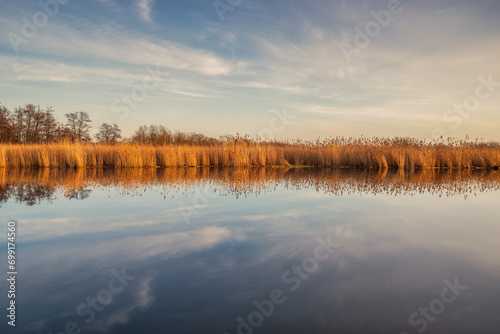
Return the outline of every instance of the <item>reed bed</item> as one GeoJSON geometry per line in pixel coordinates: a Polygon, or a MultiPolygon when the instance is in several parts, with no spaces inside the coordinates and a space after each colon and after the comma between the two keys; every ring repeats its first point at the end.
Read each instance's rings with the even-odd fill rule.
{"type": "Polygon", "coordinates": [[[498,168],[500,164],[500,145],[496,143],[473,143],[462,141],[443,143],[430,143],[409,139],[361,139],[349,140],[342,138],[313,143],[287,142],[262,143],[240,140],[230,143],[222,143],[212,146],[172,145],[159,146],[124,143],[113,145],[62,143],[31,145],[0,144],[0,167],[73,168],[106,167],[122,168],[127,167],[251,167],[274,166],[304,166],[350,168],[366,168],[383,170],[388,168],[405,169],[443,168],[447,169],[498,168]]]}

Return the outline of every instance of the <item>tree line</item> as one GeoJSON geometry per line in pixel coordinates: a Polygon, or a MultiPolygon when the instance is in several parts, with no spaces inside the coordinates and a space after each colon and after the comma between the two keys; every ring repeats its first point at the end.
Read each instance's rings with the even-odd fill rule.
{"type": "Polygon", "coordinates": [[[90,134],[91,123],[90,116],[85,112],[79,111],[65,115],[66,119],[65,123],[58,122],[54,115],[54,111],[51,106],[44,109],[32,104],[26,104],[25,106],[17,107],[12,111],[5,107],[0,105],[0,142],[5,143],[28,144],[38,144],[64,141],[81,142],[89,142],[93,140],[90,134]]]}
{"type": "Polygon", "coordinates": [[[88,113],[81,111],[65,114],[65,122],[59,122],[54,115],[54,111],[51,106],[44,109],[32,104],[27,104],[23,106],[17,107],[12,111],[0,104],[0,143],[19,144],[39,144],[61,142],[71,142],[109,144],[115,144],[121,142],[155,145],[200,145],[205,146],[214,145],[222,141],[230,140],[229,136],[224,137],[225,139],[215,139],[195,132],[186,133],[178,131],[170,131],[162,125],[140,126],[130,138],[122,138],[122,131],[117,124],[102,123],[94,137],[91,136],[92,121],[88,113]]]}

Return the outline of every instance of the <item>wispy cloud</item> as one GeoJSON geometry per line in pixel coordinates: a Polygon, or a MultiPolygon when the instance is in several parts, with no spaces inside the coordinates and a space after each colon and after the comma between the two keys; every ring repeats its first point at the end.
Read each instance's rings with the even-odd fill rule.
{"type": "Polygon", "coordinates": [[[138,0],[137,5],[139,12],[140,15],[143,20],[151,22],[152,21],[151,14],[151,5],[153,4],[154,0],[138,0]]]}
{"type": "MultiPolygon", "coordinates": [[[[156,65],[169,68],[191,71],[206,75],[228,75],[236,65],[231,61],[227,61],[211,52],[164,40],[155,40],[138,36],[134,33],[125,31],[110,24],[104,32],[101,28],[94,27],[89,21],[82,20],[78,23],[85,28],[83,32],[81,28],[74,29],[61,22],[53,23],[49,32],[40,32],[40,38],[35,39],[26,46],[26,51],[35,54],[53,57],[57,56],[59,62],[64,63],[65,58],[69,60],[85,58],[88,63],[108,61],[138,65],[156,65]]],[[[8,31],[18,23],[13,20],[7,20],[0,21],[0,27],[8,31]]],[[[9,47],[4,41],[0,41],[4,46],[9,47]]]]}
{"type": "MultiPolygon", "coordinates": [[[[332,128],[342,122],[341,135],[367,120],[385,120],[373,134],[395,135],[394,124],[401,125],[399,132],[427,138],[430,131],[442,121],[443,112],[473,92],[478,77],[492,74],[495,82],[500,81],[499,45],[498,2],[486,0],[477,5],[450,1],[409,3],[374,40],[348,63],[340,48],[341,43],[354,40],[354,27],[362,27],[373,18],[369,12],[384,9],[385,2],[368,2],[363,5],[347,1],[311,1],[305,6],[298,1],[245,2],[230,14],[231,22],[220,23],[212,6],[190,6],[183,2],[175,2],[166,6],[153,0],[133,0],[127,5],[109,0],[106,7],[98,3],[94,13],[90,7],[80,12],[78,2],[66,7],[22,47],[22,52],[15,58],[6,51],[12,49],[7,39],[0,36],[0,86],[11,88],[4,100],[16,104],[27,101],[13,102],[12,93],[19,84],[42,92],[41,82],[65,83],[68,90],[78,94],[76,85],[83,82],[110,85],[105,91],[118,90],[140,79],[146,66],[159,66],[170,75],[156,92],[165,98],[150,104],[142,115],[145,121],[159,122],[158,116],[166,117],[165,102],[177,101],[176,110],[191,109],[193,114],[175,118],[175,126],[189,129],[193,123],[193,116],[211,115],[214,123],[203,123],[197,131],[219,135],[227,129],[213,128],[215,124],[253,135],[254,129],[268,122],[267,110],[285,105],[297,108],[304,126],[296,129],[289,127],[282,135],[288,137],[330,136],[332,128]],[[245,123],[241,123],[241,117],[250,114],[245,123]],[[318,134],[318,122],[323,130],[318,134]]],[[[500,124],[500,116],[495,114],[500,98],[500,93],[495,93],[459,130],[472,136],[479,135],[498,139],[498,130],[485,135],[477,124],[500,124]]],[[[28,11],[12,3],[16,15],[0,14],[0,31],[21,31],[22,16],[30,17],[28,11]]],[[[92,108],[103,101],[91,101],[92,108]]],[[[59,100],[57,94],[46,99],[59,100]]],[[[457,132],[449,135],[464,136],[457,132]]]]}

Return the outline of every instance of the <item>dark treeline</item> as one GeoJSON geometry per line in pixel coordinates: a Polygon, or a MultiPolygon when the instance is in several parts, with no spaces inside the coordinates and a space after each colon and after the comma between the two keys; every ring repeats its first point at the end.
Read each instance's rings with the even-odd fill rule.
{"type": "Polygon", "coordinates": [[[66,123],[61,123],[56,120],[54,116],[54,111],[51,106],[44,109],[32,104],[28,104],[23,107],[18,107],[11,111],[4,106],[0,106],[0,143],[29,144],[36,144],[66,141],[77,142],[90,142],[92,139],[90,134],[91,122],[89,115],[85,112],[79,111],[65,115],[66,119],[66,123]]]}
{"type": "Polygon", "coordinates": [[[202,134],[192,132],[188,133],[177,131],[172,132],[161,125],[152,125],[148,126],[144,125],[138,128],[133,136],[129,140],[129,142],[141,144],[160,145],[168,145],[172,144],[179,145],[190,145],[205,146],[214,145],[221,142],[220,140],[206,136],[202,134]]]}
{"type": "MultiPolygon", "coordinates": [[[[32,104],[27,104],[23,106],[17,107],[12,111],[0,104],[0,143],[17,144],[37,144],[61,142],[71,142],[113,144],[120,142],[155,145],[199,145],[203,146],[214,145],[224,140],[215,139],[195,132],[186,133],[178,131],[171,131],[160,125],[140,126],[131,138],[122,138],[121,130],[117,124],[101,123],[96,134],[93,139],[90,132],[92,122],[88,113],[81,111],[65,114],[66,121],[62,123],[55,119],[53,107],[43,109],[32,104]]],[[[225,141],[230,139],[226,136],[225,141]]]]}

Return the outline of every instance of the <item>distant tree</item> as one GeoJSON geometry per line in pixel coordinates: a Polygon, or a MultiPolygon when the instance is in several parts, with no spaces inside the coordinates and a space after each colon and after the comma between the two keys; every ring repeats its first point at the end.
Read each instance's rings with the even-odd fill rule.
{"type": "Polygon", "coordinates": [[[24,108],[20,107],[16,107],[18,108],[14,108],[14,111],[12,117],[12,123],[14,130],[15,135],[14,138],[14,142],[17,143],[25,143],[26,141],[26,131],[28,120],[27,122],[27,117],[25,113],[24,108]]]}
{"type": "Polygon", "coordinates": [[[23,115],[24,126],[23,127],[23,142],[28,143],[33,143],[37,140],[36,136],[38,129],[39,121],[39,117],[37,113],[37,107],[32,104],[28,104],[23,108],[19,108],[19,110],[23,115]]]}
{"type": "MultiPolygon", "coordinates": [[[[44,109],[31,104],[14,108],[13,112],[0,104],[0,143],[46,143],[64,141],[88,142],[92,140],[90,135],[91,123],[90,116],[85,112],[79,111],[71,113],[65,115],[67,120],[65,124],[59,123],[54,116],[54,111],[51,106],[44,109]]],[[[163,126],[154,124],[148,126],[144,125],[139,127],[130,139],[122,139],[125,141],[139,144],[160,145],[197,145],[208,146],[223,142],[234,142],[241,139],[229,135],[218,139],[207,137],[202,134],[193,132],[187,133],[178,131],[172,132],[163,126]]],[[[97,142],[102,143],[112,144],[122,140],[121,131],[117,124],[102,123],[99,127],[98,132],[95,136],[97,142]]]]}
{"type": "Polygon", "coordinates": [[[139,144],[164,145],[169,145],[173,144],[180,145],[201,145],[205,146],[214,145],[220,141],[217,139],[205,136],[202,134],[192,132],[188,133],[177,131],[173,133],[167,129],[162,125],[149,125],[151,126],[142,125],[130,139],[131,142],[139,144]]]}
{"type": "Polygon", "coordinates": [[[84,142],[91,141],[90,131],[91,125],[90,126],[91,121],[90,116],[85,112],[81,111],[77,111],[77,112],[66,114],[67,121],[66,125],[72,137],[73,141],[84,142]]]}
{"type": "Polygon", "coordinates": [[[99,130],[95,137],[96,137],[96,139],[99,143],[108,144],[114,144],[119,140],[122,138],[121,135],[121,129],[117,126],[119,125],[115,124],[111,125],[107,123],[104,123],[100,125],[99,130]]]}
{"type": "Polygon", "coordinates": [[[0,105],[0,143],[11,143],[13,140],[15,135],[11,117],[11,113],[10,110],[5,107],[0,105]]]}
{"type": "Polygon", "coordinates": [[[154,145],[165,145],[170,144],[172,140],[172,136],[171,132],[166,129],[163,125],[150,125],[147,132],[148,143],[154,145]]]}
{"type": "Polygon", "coordinates": [[[149,143],[148,132],[148,128],[146,125],[142,125],[144,126],[141,126],[136,130],[134,134],[131,138],[131,141],[138,144],[142,144],[149,143]]]}
{"type": "Polygon", "coordinates": [[[13,137],[11,141],[18,143],[40,143],[45,141],[43,134],[46,125],[45,123],[46,115],[51,113],[53,109],[49,108],[43,110],[38,106],[31,104],[27,104],[23,107],[14,108],[14,112],[11,117],[11,126],[14,133],[13,137]]]}
{"type": "Polygon", "coordinates": [[[55,135],[56,141],[65,141],[65,142],[74,140],[73,139],[73,137],[69,129],[65,124],[58,122],[57,122],[56,126],[55,135]]]}
{"type": "Polygon", "coordinates": [[[176,144],[181,145],[186,144],[187,140],[186,135],[185,133],[179,131],[175,131],[175,132],[173,136],[173,142],[176,144]]]}
{"type": "Polygon", "coordinates": [[[53,114],[54,110],[50,106],[44,110],[42,114],[39,134],[39,138],[40,142],[44,142],[46,143],[50,142],[54,142],[58,140],[57,132],[58,124],[53,114]]]}

